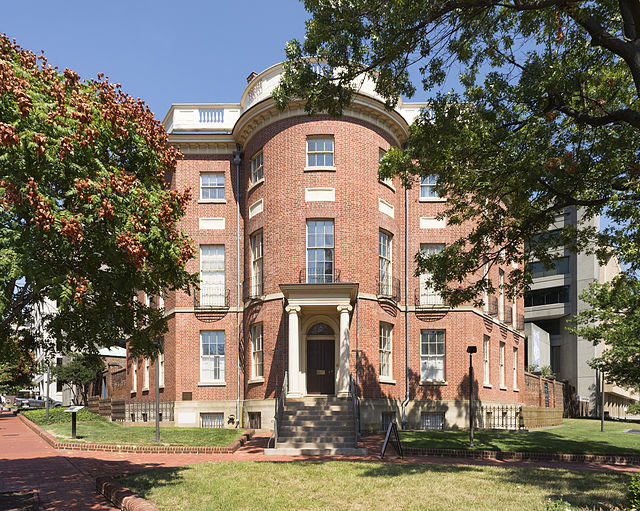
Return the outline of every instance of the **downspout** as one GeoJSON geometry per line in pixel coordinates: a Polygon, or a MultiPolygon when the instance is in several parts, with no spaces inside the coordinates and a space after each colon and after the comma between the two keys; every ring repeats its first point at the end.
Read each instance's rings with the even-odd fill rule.
{"type": "Polygon", "coordinates": [[[241,293],[240,262],[240,180],[241,150],[237,145],[237,150],[233,152],[234,158],[234,162],[236,166],[236,264],[237,286],[236,313],[237,343],[237,383],[236,414],[236,427],[239,427],[241,423],[240,410],[240,357],[241,341],[240,318],[241,293]]]}
{"type": "Polygon", "coordinates": [[[402,429],[407,429],[406,407],[410,399],[409,376],[409,314],[408,310],[409,302],[409,240],[408,217],[409,212],[408,199],[408,188],[405,183],[404,204],[405,208],[405,223],[404,228],[405,234],[404,238],[405,266],[404,270],[405,276],[405,399],[402,403],[402,429]]]}

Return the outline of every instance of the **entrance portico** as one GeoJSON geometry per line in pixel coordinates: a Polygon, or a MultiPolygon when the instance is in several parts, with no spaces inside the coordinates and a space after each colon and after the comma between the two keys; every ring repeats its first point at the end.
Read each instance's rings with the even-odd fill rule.
{"type": "Polygon", "coordinates": [[[279,285],[289,303],[285,309],[288,314],[288,370],[289,380],[287,398],[299,398],[309,394],[330,393],[334,389],[337,397],[349,397],[350,355],[350,315],[358,290],[358,283],[331,283],[329,284],[285,284],[279,285]],[[329,380],[331,372],[334,376],[333,389],[329,380]],[[328,352],[332,347],[334,351],[333,356],[328,352]],[[310,379],[310,369],[315,372],[310,379]]]}

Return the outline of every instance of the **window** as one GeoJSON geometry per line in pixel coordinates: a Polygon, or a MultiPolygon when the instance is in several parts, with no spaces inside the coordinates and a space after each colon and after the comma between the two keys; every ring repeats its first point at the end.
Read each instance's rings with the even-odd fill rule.
{"type": "MultiPolygon", "coordinates": [[[[56,392],[62,392],[63,390],[63,385],[61,382],[57,381],[56,382],[56,392]]],[[[57,357],[56,360],[56,366],[62,366],[63,362],[63,360],[61,357],[57,357]]]]}
{"type": "Polygon", "coordinates": [[[252,367],[252,378],[258,378],[263,377],[263,323],[252,325],[251,329],[252,367]]]}
{"type": "Polygon", "coordinates": [[[504,321],[505,304],[504,287],[504,271],[501,269],[499,269],[498,295],[498,318],[500,321],[504,321]]]}
{"type": "Polygon", "coordinates": [[[149,380],[150,366],[150,362],[149,358],[145,358],[144,361],[144,375],[143,386],[143,390],[148,390],[149,388],[149,380]]]}
{"type": "Polygon", "coordinates": [[[220,428],[224,428],[224,413],[220,412],[215,413],[200,413],[200,428],[213,428],[217,429],[220,428]]]}
{"type": "Polygon", "coordinates": [[[420,182],[420,199],[428,199],[439,198],[439,194],[435,191],[435,187],[437,180],[437,176],[432,174],[427,176],[422,176],[420,182]]]}
{"type": "Polygon", "coordinates": [[[137,360],[133,360],[132,365],[132,392],[135,392],[137,389],[137,360]]]}
{"type": "Polygon", "coordinates": [[[379,292],[381,295],[390,296],[392,295],[392,235],[382,230],[379,233],[379,292]]]}
{"type": "Polygon", "coordinates": [[[334,252],[334,224],[333,220],[307,220],[307,283],[329,283],[333,282],[334,270],[333,264],[334,252]]]}
{"type": "Polygon", "coordinates": [[[263,234],[261,230],[252,235],[250,239],[251,251],[251,296],[261,296],[263,293],[263,234]]]}
{"type": "Polygon", "coordinates": [[[200,277],[201,281],[200,288],[200,301],[201,305],[216,306],[225,306],[225,254],[224,245],[202,245],[200,248],[200,277]]]}
{"type": "Polygon", "coordinates": [[[500,388],[505,388],[505,343],[500,341],[499,348],[499,380],[500,388]]]}
{"type": "Polygon", "coordinates": [[[201,382],[207,382],[224,381],[225,373],[225,336],[224,331],[203,331],[201,334],[201,353],[200,376],[201,382]]]}
{"type": "MultiPolygon", "coordinates": [[[[393,185],[392,178],[385,178],[380,180],[380,182],[392,188],[393,188],[393,185]]],[[[383,149],[379,149],[379,163],[380,165],[382,159],[386,153],[383,149]]]]}
{"type": "Polygon", "coordinates": [[[159,378],[158,376],[159,383],[159,387],[164,387],[165,370],[164,361],[164,353],[160,353],[158,354],[159,378]]]}
{"type": "Polygon", "coordinates": [[[569,256],[553,260],[552,265],[549,269],[545,268],[544,262],[534,262],[530,264],[530,269],[532,278],[536,278],[566,274],[569,273],[569,256]]]}
{"type": "Polygon", "coordinates": [[[436,412],[421,412],[421,430],[440,430],[444,429],[444,414],[436,412]]]}
{"type": "Polygon", "coordinates": [[[307,140],[307,167],[334,167],[334,141],[333,137],[309,137],[307,140]]]}
{"type": "Polygon", "coordinates": [[[517,348],[513,348],[513,387],[514,389],[518,389],[518,373],[517,369],[518,365],[518,350],[517,348]]]}
{"type": "Polygon", "coordinates": [[[483,381],[485,385],[490,385],[490,356],[489,358],[490,352],[490,339],[488,335],[484,335],[483,342],[483,381]]]}
{"type": "Polygon", "coordinates": [[[223,173],[201,173],[200,176],[201,194],[200,196],[201,200],[224,200],[225,196],[225,177],[223,173]]]}
{"type": "Polygon", "coordinates": [[[263,153],[261,152],[251,159],[251,169],[250,180],[251,184],[253,184],[263,180],[263,153]]]}
{"type": "MultiPolygon", "coordinates": [[[[420,285],[420,305],[439,305],[443,303],[442,297],[431,286],[427,284],[427,282],[431,276],[429,273],[422,273],[420,276],[419,287],[420,285]]],[[[440,253],[444,248],[444,244],[420,244],[420,250],[422,255],[427,256],[440,253]]]]}
{"type": "Polygon", "coordinates": [[[565,303],[569,301],[569,286],[559,286],[561,287],[548,288],[529,291],[525,295],[525,307],[541,305],[545,305],[559,303],[565,303]]]}
{"type": "Polygon", "coordinates": [[[421,381],[445,381],[445,331],[421,330],[421,381]]]}
{"type": "Polygon", "coordinates": [[[388,323],[380,322],[379,327],[379,354],[380,360],[379,373],[380,377],[391,378],[392,376],[392,339],[393,325],[388,323]]]}
{"type": "Polygon", "coordinates": [[[394,412],[382,412],[381,417],[382,415],[382,429],[385,433],[388,430],[391,423],[396,421],[396,413],[394,412]]]}
{"type": "MultiPolygon", "coordinates": [[[[483,293],[483,312],[488,314],[489,308],[488,292],[484,288],[483,293]]],[[[483,280],[487,280],[489,271],[488,262],[485,260],[482,267],[482,276],[483,280]]]]}

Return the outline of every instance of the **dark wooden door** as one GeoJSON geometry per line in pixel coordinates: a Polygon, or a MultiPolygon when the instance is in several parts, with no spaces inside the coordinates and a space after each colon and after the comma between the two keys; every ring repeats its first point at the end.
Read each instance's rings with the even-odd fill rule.
{"type": "Polygon", "coordinates": [[[309,339],[307,342],[307,393],[312,394],[335,394],[335,371],[334,340],[313,340],[309,339]]]}

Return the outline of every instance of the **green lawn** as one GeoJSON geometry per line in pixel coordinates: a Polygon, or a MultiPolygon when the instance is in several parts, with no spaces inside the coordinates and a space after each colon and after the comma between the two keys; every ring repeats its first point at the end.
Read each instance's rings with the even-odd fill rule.
{"type": "MultiPolygon", "coordinates": [[[[626,429],[640,429],[640,424],[620,422],[605,422],[605,433],[600,432],[600,421],[585,419],[564,419],[563,425],[547,429],[528,432],[510,432],[478,431],[474,433],[475,449],[486,449],[502,451],[520,451],[566,453],[617,454],[640,455],[640,434],[622,433],[626,429]]],[[[401,440],[405,447],[437,448],[468,449],[469,434],[468,430],[448,430],[444,431],[430,431],[400,432],[401,440]]]]}
{"type": "Polygon", "coordinates": [[[624,506],[626,489],[632,474],[588,471],[574,472],[565,470],[404,464],[387,463],[313,462],[232,462],[204,463],[183,467],[154,470],[120,478],[122,483],[163,510],[276,510],[304,509],[309,510],[399,510],[410,509],[448,511],[472,509],[476,511],[544,510],[548,501],[562,499],[575,506],[594,506],[600,503],[624,506]]]}
{"type": "MultiPolygon", "coordinates": [[[[119,424],[105,421],[103,422],[77,422],[77,441],[82,442],[108,444],[137,445],[158,445],[155,441],[155,426],[123,426],[119,424]]],[[[227,446],[239,437],[245,431],[233,429],[215,429],[165,427],[160,430],[161,444],[183,446],[227,446]]],[[[61,441],[71,440],[71,423],[59,423],[43,426],[61,441]]]]}

